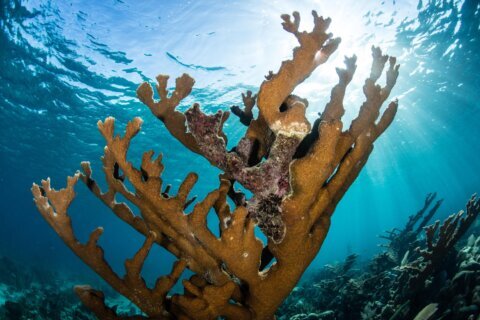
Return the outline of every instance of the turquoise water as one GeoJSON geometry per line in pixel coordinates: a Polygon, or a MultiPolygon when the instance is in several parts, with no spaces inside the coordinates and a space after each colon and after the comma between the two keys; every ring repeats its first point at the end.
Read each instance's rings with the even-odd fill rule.
{"type": "MultiPolygon", "coordinates": [[[[172,79],[186,72],[196,79],[195,90],[181,106],[183,111],[197,100],[206,111],[226,110],[232,105],[241,103],[240,94],[248,89],[256,91],[268,70],[277,70],[282,60],[290,57],[296,39],[282,30],[280,13],[301,12],[303,29],[312,26],[309,12],[312,8],[334,20],[329,30],[344,40],[327,64],[320,67],[296,92],[310,101],[309,118],[313,120],[329,99],[330,90],[337,81],[334,68],[342,65],[344,55],[358,54],[358,70],[346,96],[347,120],[352,119],[364,99],[361,87],[370,67],[370,46],[377,45],[389,54],[396,55],[401,66],[399,79],[392,95],[400,100],[400,108],[394,123],[378,141],[367,165],[337,208],[328,238],[311,268],[342,259],[352,251],[368,257],[377,251],[378,235],[387,229],[403,225],[408,216],[420,208],[426,193],[436,191],[445,201],[438,216],[443,217],[459,210],[471,194],[480,190],[480,77],[480,9],[478,0],[452,1],[345,1],[335,5],[328,1],[201,1],[4,1],[0,1],[0,196],[0,254],[34,265],[41,265],[59,271],[90,273],[59,239],[42,219],[33,204],[30,189],[32,183],[50,176],[56,189],[65,186],[65,177],[78,169],[81,161],[90,160],[97,180],[102,184],[100,157],[105,143],[96,128],[96,121],[113,115],[121,127],[135,115],[144,118],[142,133],[134,140],[130,154],[133,161],[138,163],[141,152],[150,149],[164,153],[164,180],[172,184],[174,190],[189,171],[201,174],[193,193],[201,197],[217,186],[217,171],[203,159],[191,153],[170,136],[163,126],[135,96],[135,89],[142,81],[151,81],[158,73],[169,74],[172,79]]],[[[118,220],[80,184],[77,197],[70,211],[79,237],[83,239],[99,224],[106,229],[101,242],[112,265],[119,269],[124,259],[131,256],[142,242],[138,234],[118,220]]],[[[149,279],[170,269],[170,257],[158,248],[147,262],[145,274],[149,279]]],[[[242,136],[245,129],[231,116],[224,129],[233,143],[242,136]]]]}

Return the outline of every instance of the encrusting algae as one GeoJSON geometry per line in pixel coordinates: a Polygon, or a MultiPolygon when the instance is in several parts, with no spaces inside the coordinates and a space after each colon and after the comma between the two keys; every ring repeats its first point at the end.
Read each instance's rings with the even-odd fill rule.
{"type": "Polygon", "coordinates": [[[356,69],[356,57],[345,58],[346,69],[337,69],[339,80],[323,113],[312,125],[305,116],[308,101],[291,93],[302,82],[337,49],[341,40],[326,32],[330,22],[313,11],[314,26],[311,32],[299,31],[300,17],[298,12],[282,16],[284,29],[296,37],[300,45],[293,50],[293,59],[283,62],[277,73],[269,72],[256,95],[249,92],[243,96],[245,109],[235,106],[230,110],[249,128],[234,150],[226,150],[227,139],[222,127],[230,113],[220,111],[213,115],[204,114],[196,103],[183,114],[175,109],[191,91],[195,82],[187,73],[176,79],[176,88],[169,94],[167,87],[168,76],[158,75],[156,87],[160,100],[154,101],[152,87],[144,82],[137,90],[138,97],[182,144],[224,172],[220,177],[220,186],[189,210],[193,200],[188,197],[197,179],[196,173],[190,173],[182,183],[176,195],[170,195],[168,190],[163,191],[161,174],[164,168],[160,157],[154,158],[153,151],[144,152],[140,169],[127,160],[127,152],[132,138],[140,131],[141,119],[136,117],[128,123],[124,136],[114,136],[114,118],[98,121],[98,127],[106,141],[105,153],[102,159],[108,190],[102,192],[93,177],[89,162],[82,162],[83,172],[68,178],[67,187],[58,191],[51,188],[49,179],[42,181],[41,186],[34,184],[32,190],[39,211],[64,242],[93,270],[116,290],[139,307],[145,316],[121,317],[105,304],[103,293],[88,286],[78,286],[74,289],[83,303],[101,319],[215,319],[219,317],[230,319],[273,319],[276,310],[289,294],[321,247],[330,227],[330,219],[336,206],[362,169],[372,151],[374,142],[392,122],[398,106],[396,101],[390,103],[382,115],[379,109],[387,99],[397,79],[399,67],[395,58],[383,55],[379,48],[372,48],[373,63],[370,76],[363,87],[366,99],[349,128],[344,131],[341,119],[344,113],[343,97],[356,69]],[[74,187],[78,180],[84,182],[92,192],[121,219],[145,236],[145,241],[134,257],[125,261],[126,274],[122,277],[115,273],[104,258],[103,250],[97,243],[104,229],[98,228],[92,232],[87,243],[80,243],[75,236],[67,210],[75,196],[74,187]],[[160,245],[178,258],[170,274],[160,277],[153,288],[149,288],[140,275],[144,261],[153,245],[160,245]],[[219,238],[208,229],[206,216],[213,207],[221,223],[219,238]],[[167,295],[187,267],[195,274],[183,282],[184,294],[167,295]],[[139,209],[140,215],[136,216],[126,203],[116,203],[117,193],[139,209]],[[253,233],[257,224],[268,239],[266,247],[253,233]],[[236,182],[253,193],[250,199],[233,187],[236,182]],[[386,86],[376,84],[387,63],[386,86]],[[233,200],[236,208],[229,208],[227,197],[233,200]],[[256,119],[253,115],[252,108],[256,105],[259,111],[256,119]],[[125,180],[134,188],[130,190],[125,180]]]}

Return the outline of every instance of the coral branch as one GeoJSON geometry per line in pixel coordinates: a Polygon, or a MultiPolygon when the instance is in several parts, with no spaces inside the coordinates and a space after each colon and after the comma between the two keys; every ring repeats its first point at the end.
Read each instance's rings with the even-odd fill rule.
{"type": "Polygon", "coordinates": [[[97,318],[104,320],[137,320],[148,319],[142,316],[130,316],[122,317],[118,316],[114,309],[108,307],[105,303],[105,298],[103,292],[94,289],[89,286],[86,285],[82,286],[75,286],[74,290],[77,295],[85,306],[89,308],[93,312],[97,318]]]}
{"type": "Polygon", "coordinates": [[[395,64],[395,58],[390,59],[390,67],[387,73],[387,84],[384,89],[374,84],[388,57],[381,55],[381,51],[377,48],[372,48],[373,63],[371,77],[365,81],[364,91],[367,99],[362,106],[359,114],[347,131],[342,132],[342,124],[340,120],[344,112],[343,101],[346,87],[352,78],[356,67],[356,57],[345,59],[346,69],[337,69],[339,84],[332,90],[331,99],[327,105],[325,111],[315,123],[311,133],[304,138],[297,151],[296,159],[291,168],[291,181],[295,199],[294,203],[310,203],[310,224],[315,225],[324,214],[331,215],[336,205],[360,171],[372,150],[372,144],[383,132],[390,125],[397,110],[397,102],[392,102],[382,116],[378,123],[376,123],[382,103],[386,100],[398,75],[398,68],[395,64]],[[306,172],[321,172],[315,180],[310,179],[306,172]],[[311,199],[318,199],[312,203],[311,199]]]}
{"type": "Polygon", "coordinates": [[[178,308],[173,312],[180,316],[185,315],[191,319],[197,319],[201,320],[216,319],[221,316],[227,317],[229,319],[235,319],[244,320],[251,319],[251,315],[249,311],[238,305],[230,304],[228,301],[231,297],[236,286],[231,281],[222,286],[217,286],[205,285],[200,288],[191,282],[186,280],[182,283],[189,295],[179,296],[181,295],[175,295],[172,299],[173,304],[178,308]]]}
{"type": "Polygon", "coordinates": [[[238,117],[239,117],[240,122],[246,126],[249,126],[251,122],[253,119],[253,115],[252,110],[255,105],[257,95],[252,95],[252,93],[249,89],[246,94],[246,95],[242,93],[242,97],[245,109],[243,110],[238,106],[232,106],[231,108],[231,112],[238,117]]]}
{"type": "MultiPolygon", "coordinates": [[[[79,177],[79,173],[72,177],[68,177],[67,188],[57,191],[51,188],[49,179],[42,181],[42,187],[34,184],[32,189],[37,207],[43,216],[62,239],[70,248],[79,257],[116,290],[134,303],[144,312],[150,316],[158,316],[165,312],[163,300],[164,301],[168,292],[174,284],[179,275],[178,270],[174,276],[175,281],[166,281],[158,280],[165,285],[156,286],[154,290],[149,289],[140,275],[141,268],[155,238],[155,234],[150,232],[146,242],[133,258],[125,262],[126,276],[122,279],[116,274],[104,258],[103,250],[97,243],[103,232],[103,228],[97,228],[91,234],[86,244],[79,243],[75,236],[67,210],[75,196],[73,188],[79,177]]],[[[79,288],[82,297],[95,304],[97,312],[101,312],[99,301],[92,301],[91,293],[88,289],[90,298],[85,297],[85,290],[79,288]]],[[[111,317],[111,310],[104,308],[105,318],[111,317]]],[[[181,262],[182,270],[185,266],[185,262],[181,262]]]]}
{"type": "MultiPolygon", "coordinates": [[[[187,74],[183,74],[182,76],[176,79],[176,88],[168,98],[167,83],[170,76],[162,75],[157,76],[157,89],[160,99],[159,101],[154,101],[153,96],[153,90],[150,84],[146,82],[142,83],[137,90],[137,97],[146,105],[147,105],[155,116],[164,123],[169,132],[185,146],[195,153],[201,154],[195,140],[187,130],[185,123],[185,116],[183,113],[176,111],[176,108],[182,100],[188,96],[191,92],[194,84],[194,79],[187,74]]],[[[228,113],[223,113],[222,124],[228,119],[228,113]]],[[[226,140],[225,134],[220,133],[222,137],[226,140]]]]}
{"type": "Polygon", "coordinates": [[[432,208],[431,205],[437,196],[436,193],[429,193],[425,200],[424,205],[417,213],[409,217],[409,219],[406,225],[402,230],[396,229],[389,231],[388,230],[386,235],[379,236],[386,239],[390,242],[385,246],[389,248],[394,259],[399,263],[402,258],[408,253],[413,252],[413,249],[419,245],[417,238],[422,230],[435,214],[443,202],[443,199],[438,200],[432,208]]]}
{"type": "Polygon", "coordinates": [[[317,66],[327,61],[329,57],[337,48],[340,42],[339,38],[331,39],[331,34],[327,34],[326,31],[330,23],[330,19],[323,19],[323,17],[318,17],[316,11],[312,11],[314,22],[314,27],[312,32],[299,32],[300,16],[298,12],[293,12],[294,20],[292,23],[289,15],[281,15],[284,21],[283,26],[285,30],[295,35],[301,45],[294,49],[293,59],[283,62],[278,73],[270,76],[267,80],[262,83],[258,95],[257,104],[261,114],[272,131],[277,134],[283,132],[296,135],[302,138],[310,131],[310,125],[308,121],[305,117],[305,112],[306,106],[301,103],[294,104],[290,109],[284,112],[280,112],[280,106],[293,91],[295,87],[306,79],[317,66]]]}

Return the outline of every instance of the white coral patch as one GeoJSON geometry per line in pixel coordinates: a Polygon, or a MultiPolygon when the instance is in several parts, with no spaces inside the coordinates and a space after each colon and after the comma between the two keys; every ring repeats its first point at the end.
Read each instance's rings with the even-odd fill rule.
{"type": "Polygon", "coordinates": [[[271,130],[277,134],[281,134],[288,137],[294,137],[303,138],[309,131],[309,126],[304,122],[293,122],[285,124],[281,120],[277,120],[273,124],[272,123],[271,130]]]}
{"type": "Polygon", "coordinates": [[[223,224],[224,228],[227,228],[228,224],[228,222],[232,219],[229,217],[227,217],[223,219],[223,224]]]}

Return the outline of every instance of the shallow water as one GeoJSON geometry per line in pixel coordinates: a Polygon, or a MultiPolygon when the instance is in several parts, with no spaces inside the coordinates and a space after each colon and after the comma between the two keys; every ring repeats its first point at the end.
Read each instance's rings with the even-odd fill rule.
{"type": "MultiPolygon", "coordinates": [[[[169,2],[114,0],[103,1],[0,1],[0,169],[0,254],[34,265],[42,265],[55,270],[89,272],[48,227],[35,209],[30,191],[31,183],[50,176],[57,189],[64,186],[66,176],[75,172],[81,161],[89,160],[100,183],[102,139],[96,128],[96,121],[113,115],[121,127],[135,115],[144,118],[142,133],[133,141],[131,159],[148,149],[164,153],[164,180],[176,187],[189,171],[200,172],[200,180],[193,192],[201,197],[218,185],[217,172],[205,160],[191,154],[169,135],[163,126],[135,96],[135,89],[143,81],[152,81],[158,73],[167,74],[173,79],[186,72],[196,79],[195,90],[182,105],[183,110],[196,100],[206,111],[226,110],[232,105],[241,103],[240,93],[248,89],[255,91],[269,70],[277,70],[282,60],[289,58],[296,43],[293,37],[282,30],[280,14],[298,10],[302,16],[302,28],[311,28],[310,10],[315,9],[322,15],[332,17],[331,32],[342,38],[342,44],[327,64],[320,67],[296,92],[310,101],[309,118],[313,120],[329,99],[330,89],[337,82],[334,67],[343,66],[343,56],[358,55],[358,69],[346,96],[346,120],[352,119],[364,99],[361,88],[370,68],[370,46],[377,45],[389,54],[397,56],[401,66],[399,79],[391,97],[399,99],[400,108],[394,123],[378,141],[367,165],[337,208],[328,238],[311,268],[339,259],[352,252],[368,257],[377,251],[378,233],[403,224],[421,205],[426,194],[435,190],[445,201],[439,214],[441,218],[462,208],[469,195],[480,190],[480,79],[478,75],[480,64],[480,9],[478,0],[452,1],[344,1],[340,4],[324,1],[267,2],[245,1],[173,1],[169,2]]],[[[82,186],[71,211],[75,226],[83,240],[95,226],[102,225],[106,231],[102,241],[108,258],[116,268],[139,247],[141,238],[118,220],[82,186]]],[[[149,278],[171,268],[162,251],[158,249],[148,261],[145,273],[149,278]]],[[[224,129],[234,142],[242,136],[244,128],[231,116],[224,129]]]]}

